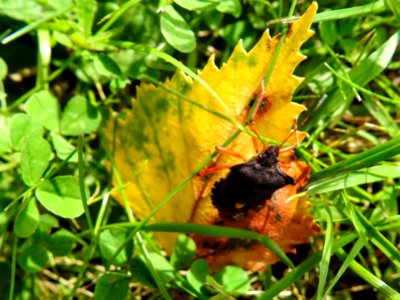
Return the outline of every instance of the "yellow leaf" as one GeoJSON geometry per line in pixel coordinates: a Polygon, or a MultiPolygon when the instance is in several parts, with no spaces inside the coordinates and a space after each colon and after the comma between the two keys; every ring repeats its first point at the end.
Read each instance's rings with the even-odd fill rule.
{"type": "MultiPolygon", "coordinates": [[[[261,91],[262,81],[269,68],[278,44],[279,36],[272,38],[267,31],[249,53],[243,49],[242,42],[238,43],[228,61],[220,68],[216,67],[212,56],[199,75],[219,96],[228,108],[227,112],[208,90],[179,71],[160,88],[143,82],[137,89],[136,99],[132,103],[132,109],[123,111],[115,123],[111,122],[107,125],[106,135],[110,143],[114,145],[115,163],[121,175],[131,208],[137,217],[143,219],[180,183],[214,152],[216,146],[222,145],[237,128],[233,124],[209,112],[212,110],[224,115],[234,122],[243,123],[249,113],[250,103],[261,91]],[[179,97],[177,93],[209,109],[202,109],[179,97]]],[[[291,102],[292,94],[300,83],[301,79],[293,75],[294,68],[305,58],[299,51],[300,47],[313,33],[309,30],[318,5],[314,2],[301,18],[290,26],[281,49],[270,80],[265,91],[265,106],[258,111],[255,117],[256,132],[266,138],[281,142],[290,136],[293,120],[306,108],[291,102]]],[[[210,194],[213,183],[227,175],[227,169],[207,177],[196,176],[187,184],[153,216],[153,221],[182,222],[213,224],[219,217],[218,211],[211,204],[210,194]]],[[[228,147],[249,159],[257,153],[251,137],[242,131],[239,135],[228,147]]],[[[169,253],[174,243],[175,234],[157,234],[158,240],[169,253]]],[[[241,163],[241,160],[225,155],[220,155],[213,161],[212,166],[241,163]]],[[[117,192],[115,196],[119,202],[123,203],[121,195],[117,192]]],[[[301,139],[306,133],[299,133],[301,139]]]]}

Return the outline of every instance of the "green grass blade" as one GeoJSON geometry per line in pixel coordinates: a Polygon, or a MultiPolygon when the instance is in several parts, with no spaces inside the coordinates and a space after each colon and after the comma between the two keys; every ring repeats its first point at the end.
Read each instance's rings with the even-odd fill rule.
{"type": "Polygon", "coordinates": [[[400,163],[385,163],[383,164],[374,166],[349,173],[341,174],[336,175],[338,176],[326,176],[309,184],[307,188],[307,193],[311,195],[324,193],[341,190],[345,188],[349,188],[364,184],[387,180],[387,179],[400,178],[400,163]]]}
{"type": "MultiPolygon", "coordinates": [[[[400,294],[387,284],[369,271],[356,261],[352,261],[350,265],[350,269],[372,286],[385,296],[385,299],[396,300],[400,300],[400,294]]],[[[339,249],[336,254],[340,259],[344,261],[348,255],[343,249],[339,249]]]]}
{"type": "Polygon", "coordinates": [[[311,181],[308,185],[307,188],[313,185],[315,181],[323,178],[327,178],[341,174],[350,172],[360,170],[378,163],[389,159],[396,155],[400,154],[400,136],[395,138],[380,145],[342,161],[327,168],[317,173],[313,176],[311,181]]]}
{"type": "MultiPolygon", "coordinates": [[[[299,281],[304,275],[307,272],[317,265],[320,261],[322,257],[322,251],[316,253],[307,259],[295,268],[289,273],[270,287],[257,299],[262,300],[268,300],[272,299],[278,295],[282,291],[288,288],[292,284],[299,281]]],[[[341,248],[349,243],[357,237],[357,233],[350,233],[343,236],[338,240],[334,243],[331,250],[334,252],[341,248]]]]}
{"type": "MultiPolygon", "coordinates": [[[[394,137],[400,134],[399,128],[397,124],[390,114],[385,106],[374,97],[365,96],[363,102],[362,102],[372,116],[376,117],[375,118],[391,137],[394,137]]],[[[400,101],[396,104],[399,105],[400,101]]],[[[393,102],[397,100],[395,100],[395,98],[393,102]]]]}
{"type": "Polygon", "coordinates": [[[340,268],[337,272],[335,276],[331,281],[329,286],[326,291],[325,294],[326,295],[330,292],[339,280],[341,277],[350,266],[352,262],[353,262],[360,251],[364,246],[364,242],[363,239],[359,238],[354,245],[346,258],[343,262],[340,268]]]}
{"type": "MultiPolygon", "coordinates": [[[[400,92],[399,88],[395,86],[394,82],[393,82],[383,74],[374,80],[374,81],[387,96],[392,99],[396,103],[400,103],[400,92]]],[[[400,60],[397,64],[397,69],[400,68],[400,60]]],[[[388,69],[390,70],[393,63],[389,64],[388,69]]]]}
{"type": "Polygon", "coordinates": [[[347,18],[365,16],[373,14],[377,14],[385,10],[385,1],[381,0],[365,5],[341,9],[323,12],[317,14],[313,22],[318,22],[332,20],[337,20],[347,18]]]}
{"type": "MultiPolygon", "coordinates": [[[[242,239],[249,239],[258,241],[277,255],[280,259],[283,262],[289,266],[293,267],[293,264],[289,258],[273,240],[265,236],[255,232],[247,230],[229,227],[221,226],[199,224],[187,223],[165,222],[156,222],[152,223],[148,223],[142,226],[142,230],[161,232],[176,232],[197,234],[214,237],[222,237],[242,239]]],[[[119,223],[111,226],[121,226],[136,227],[141,226],[140,223],[119,223]]],[[[102,229],[108,228],[107,226],[102,229]]]]}
{"type": "Polygon", "coordinates": [[[94,227],[93,225],[91,216],[90,211],[88,205],[88,201],[87,196],[85,192],[84,173],[84,169],[83,144],[84,143],[83,136],[80,136],[78,142],[78,162],[79,180],[80,194],[81,192],[82,201],[85,213],[86,220],[89,228],[92,234],[92,237],[94,240],[95,236],[94,227]]]}
{"type": "Polygon", "coordinates": [[[399,1],[397,0],[386,0],[385,2],[386,4],[393,13],[396,18],[398,23],[400,23],[400,8],[399,1]]]}
{"type": "Polygon", "coordinates": [[[107,207],[107,206],[109,199],[109,193],[106,193],[102,198],[102,200],[98,215],[97,216],[96,221],[94,227],[94,232],[96,236],[97,238],[98,236],[100,231],[100,227],[104,219],[105,214],[107,207]]]}
{"type": "MultiPolygon", "coordinates": [[[[384,70],[391,61],[399,42],[400,30],[394,34],[379,48],[350,71],[350,80],[359,86],[363,86],[372,80],[384,70]]],[[[314,127],[318,127],[318,132],[322,131],[327,126],[331,123],[337,121],[343,114],[349,106],[353,97],[350,86],[344,86],[342,90],[335,89],[313,114],[312,118],[307,123],[302,130],[309,131],[314,127]]]]}
{"type": "Polygon", "coordinates": [[[357,209],[355,213],[358,220],[362,225],[365,229],[365,233],[375,246],[380,249],[397,268],[400,268],[400,252],[393,243],[392,243],[381,233],[362,215],[357,209]]]}
{"type": "Polygon", "coordinates": [[[56,11],[45,16],[29,24],[17,31],[9,35],[2,40],[2,44],[6,44],[14,40],[31,31],[32,31],[37,28],[41,25],[56,17],[61,16],[66,13],[74,7],[70,6],[60,11],[56,11]]]}
{"type": "Polygon", "coordinates": [[[400,102],[396,99],[389,98],[373,92],[356,84],[352,82],[350,78],[346,78],[349,76],[347,74],[343,75],[339,74],[335,69],[328,64],[324,62],[325,67],[331,72],[338,78],[348,84],[357,91],[359,91],[365,94],[379,99],[388,103],[391,103],[400,104],[400,102]]]}
{"type": "Polygon", "coordinates": [[[355,229],[361,239],[367,243],[368,238],[367,238],[365,225],[364,227],[357,217],[356,212],[356,207],[351,201],[345,189],[340,192],[340,196],[339,200],[340,206],[343,206],[343,210],[347,217],[352,223],[355,229]]]}
{"type": "Polygon", "coordinates": [[[79,185],[87,223],[90,233],[90,243],[84,252],[83,266],[82,264],[77,275],[77,279],[72,288],[69,295],[69,299],[73,299],[76,295],[76,293],[82,282],[85,273],[89,266],[89,263],[94,253],[97,246],[97,237],[96,237],[87,201],[85,190],[83,170],[84,166],[83,147],[83,138],[84,137],[80,136],[78,142],[78,163],[79,181],[79,185]]]}
{"type": "Polygon", "coordinates": [[[38,41],[38,62],[37,66],[38,72],[36,80],[36,85],[40,87],[40,89],[44,89],[48,90],[49,86],[49,75],[51,60],[51,35],[49,30],[41,29],[37,29],[38,41]]]}
{"type": "MultiPolygon", "coordinates": [[[[369,4],[347,8],[342,9],[330,10],[323,12],[317,13],[315,17],[313,22],[316,23],[324,21],[344,19],[347,18],[366,16],[373,14],[377,14],[385,11],[385,1],[381,0],[369,4]]],[[[275,20],[268,23],[268,24],[272,24],[280,22],[288,23],[293,22],[299,19],[297,15],[296,17],[285,18],[280,20],[275,20]]]]}
{"type": "Polygon", "coordinates": [[[143,237],[142,239],[141,233],[137,233],[135,237],[135,240],[142,254],[147,266],[159,289],[164,299],[168,300],[172,300],[171,296],[169,294],[167,289],[166,288],[165,283],[162,279],[161,276],[154,266],[153,264],[154,264],[150,257],[145,243],[143,237]]]}
{"type": "Polygon", "coordinates": [[[126,2],[121,6],[121,7],[113,12],[112,12],[111,16],[98,31],[97,34],[104,32],[110,28],[126,11],[141,1],[139,0],[131,0],[126,2]]]}
{"type": "Polygon", "coordinates": [[[330,260],[332,252],[332,248],[334,239],[334,232],[332,216],[329,210],[329,207],[327,207],[327,219],[326,217],[327,224],[325,233],[325,237],[324,246],[320,263],[320,271],[316,299],[318,300],[323,299],[324,289],[326,285],[326,280],[327,280],[330,268],[330,260]]]}
{"type": "Polygon", "coordinates": [[[10,283],[9,300],[13,300],[14,298],[15,281],[16,277],[17,256],[18,241],[18,237],[14,235],[12,249],[11,268],[10,279],[10,283]]]}

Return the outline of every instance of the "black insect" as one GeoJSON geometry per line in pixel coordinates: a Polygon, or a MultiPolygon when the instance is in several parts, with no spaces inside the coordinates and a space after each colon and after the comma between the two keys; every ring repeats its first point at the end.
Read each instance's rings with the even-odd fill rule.
{"type": "Polygon", "coordinates": [[[281,170],[278,163],[279,159],[279,147],[271,145],[263,152],[259,154],[247,162],[236,165],[230,168],[230,171],[226,177],[216,182],[212,190],[212,203],[222,214],[229,215],[233,215],[251,209],[256,209],[265,204],[265,201],[269,199],[275,191],[289,184],[294,185],[294,179],[281,170]]]}

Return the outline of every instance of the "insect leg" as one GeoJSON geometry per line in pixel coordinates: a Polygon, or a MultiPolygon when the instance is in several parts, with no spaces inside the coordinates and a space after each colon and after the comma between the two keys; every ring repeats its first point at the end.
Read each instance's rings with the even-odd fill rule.
{"type": "Polygon", "coordinates": [[[222,165],[220,166],[213,167],[211,168],[205,169],[199,172],[198,175],[203,176],[221,171],[222,170],[231,168],[234,165],[222,165]]]}
{"type": "Polygon", "coordinates": [[[261,90],[259,95],[258,95],[256,103],[251,115],[249,119],[250,124],[251,123],[254,123],[255,119],[255,116],[260,107],[262,102],[265,98],[266,97],[265,95],[264,78],[262,78],[261,86],[261,90]]]}
{"type": "MultiPolygon", "coordinates": [[[[239,153],[232,150],[227,149],[219,146],[217,146],[216,149],[219,153],[232,156],[244,160],[242,161],[246,161],[247,159],[239,153]]],[[[212,168],[205,169],[199,172],[199,175],[202,176],[209,174],[215,173],[222,170],[229,168],[230,168],[234,165],[221,165],[223,166],[210,167],[212,168]]]]}
{"type": "Polygon", "coordinates": [[[255,149],[256,149],[257,153],[264,148],[266,148],[265,147],[264,143],[263,146],[260,150],[259,144],[258,146],[258,141],[261,140],[256,130],[255,123],[255,117],[262,103],[266,97],[265,94],[264,78],[262,78],[261,87],[261,91],[257,98],[257,100],[254,108],[249,119],[248,124],[249,129],[255,133],[257,137],[252,137],[252,141],[255,149]]]}
{"type": "Polygon", "coordinates": [[[260,140],[260,136],[258,134],[256,130],[254,121],[250,121],[250,123],[248,125],[249,129],[256,134],[257,137],[252,136],[252,141],[255,149],[257,153],[261,152],[264,147],[261,147],[260,149],[258,141],[260,140]]]}
{"type": "Polygon", "coordinates": [[[244,161],[248,160],[244,157],[244,156],[239,153],[232,150],[227,149],[219,146],[217,146],[216,149],[219,153],[236,157],[242,159],[244,161]]]}
{"type": "MultiPolygon", "coordinates": [[[[298,140],[298,133],[297,118],[295,118],[293,122],[294,124],[294,129],[293,133],[295,134],[295,144],[291,145],[287,147],[280,148],[279,151],[280,154],[286,152],[291,151],[297,147],[299,143],[298,140]]],[[[293,134],[291,133],[285,140],[284,142],[293,134]]]]}

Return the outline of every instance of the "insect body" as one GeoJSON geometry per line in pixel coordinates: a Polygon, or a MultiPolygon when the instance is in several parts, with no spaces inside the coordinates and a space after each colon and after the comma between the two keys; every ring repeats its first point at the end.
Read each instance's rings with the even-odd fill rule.
{"type": "Polygon", "coordinates": [[[271,145],[264,151],[249,161],[231,167],[230,171],[226,177],[216,182],[212,190],[212,203],[221,213],[229,215],[234,215],[239,212],[257,208],[265,204],[265,201],[269,199],[275,191],[289,184],[294,185],[294,179],[282,171],[278,164],[279,147],[271,145]]]}

